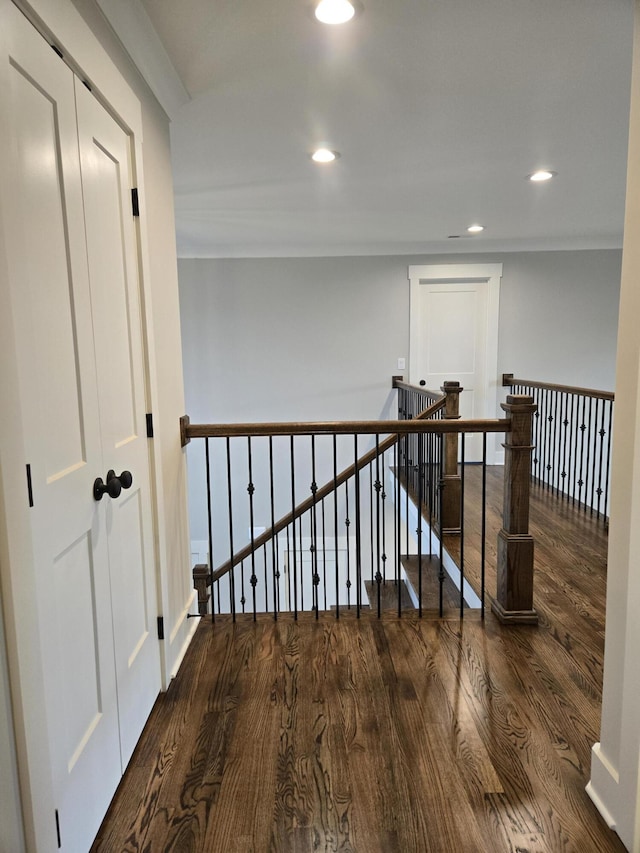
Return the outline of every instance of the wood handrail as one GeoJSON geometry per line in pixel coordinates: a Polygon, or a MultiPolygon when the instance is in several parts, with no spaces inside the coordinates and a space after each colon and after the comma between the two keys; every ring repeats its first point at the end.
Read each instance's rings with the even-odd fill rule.
{"type": "Polygon", "coordinates": [[[513,374],[502,374],[502,386],[507,387],[521,386],[572,394],[610,401],[614,401],[615,397],[614,392],[602,391],[597,390],[565,385],[549,383],[525,379],[514,378],[513,374]]]}
{"type": "Polygon", "coordinates": [[[293,422],[226,424],[188,424],[183,431],[187,438],[242,437],[351,434],[403,435],[413,433],[449,433],[453,432],[476,433],[492,433],[510,431],[510,419],[497,419],[423,420],[422,414],[413,419],[405,420],[341,421],[337,422],[293,422]]]}
{"type": "MultiPolygon", "coordinates": [[[[317,490],[315,494],[302,501],[293,511],[288,513],[233,556],[212,573],[212,582],[218,580],[249,556],[252,552],[261,547],[292,523],[311,509],[320,501],[327,497],[354,475],[392,447],[397,441],[397,434],[391,434],[377,447],[364,454],[353,464],[349,466],[317,490]]],[[[421,412],[414,420],[400,423],[413,423],[431,418],[444,406],[444,397],[421,412]]],[[[386,421],[380,423],[390,423],[386,421]]]]}
{"type": "Polygon", "coordinates": [[[409,391],[416,392],[431,398],[432,399],[438,399],[443,396],[441,391],[430,390],[423,386],[418,386],[405,382],[397,377],[393,377],[392,387],[395,389],[401,389],[409,391]]]}

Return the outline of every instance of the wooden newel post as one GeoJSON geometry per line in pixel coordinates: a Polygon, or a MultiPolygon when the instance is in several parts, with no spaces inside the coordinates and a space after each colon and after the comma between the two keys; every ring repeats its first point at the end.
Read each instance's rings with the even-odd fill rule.
{"type": "Polygon", "coordinates": [[[209,594],[207,590],[211,583],[211,573],[207,564],[196,564],[193,568],[192,572],[194,587],[197,591],[198,595],[198,611],[201,616],[207,614],[208,608],[209,594]]]}
{"type": "MultiPolygon", "coordinates": [[[[445,433],[444,440],[442,511],[441,526],[443,533],[455,534],[461,532],[461,478],[458,467],[459,433],[445,433]]],[[[459,396],[463,390],[459,382],[447,381],[440,387],[445,396],[444,419],[459,419],[459,396]]]]}
{"type": "Polygon", "coordinates": [[[502,407],[511,422],[511,430],[506,434],[503,446],[505,450],[503,526],[498,535],[497,552],[497,597],[492,606],[494,613],[502,623],[537,624],[538,616],[533,607],[533,587],[534,543],[529,531],[529,504],[533,414],[537,408],[530,395],[508,395],[502,407]]]}

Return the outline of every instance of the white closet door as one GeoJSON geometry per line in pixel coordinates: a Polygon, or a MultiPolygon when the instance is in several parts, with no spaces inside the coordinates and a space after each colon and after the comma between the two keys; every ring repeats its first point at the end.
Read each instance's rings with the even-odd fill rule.
{"type": "Polygon", "coordinates": [[[156,632],[156,602],[135,223],[131,208],[132,169],[129,138],[18,11],[11,5],[2,16],[0,118],[10,138],[9,160],[2,164],[2,223],[10,268],[11,309],[18,340],[17,360],[33,507],[29,511],[35,563],[38,617],[42,628],[41,668],[45,674],[46,713],[54,795],[63,850],[84,853],[91,844],[160,688],[159,645],[156,632]],[[97,476],[106,480],[108,469],[131,472],[134,483],[117,498],[94,499],[93,484],[97,476]]]}
{"type": "Polygon", "coordinates": [[[93,479],[104,471],[98,407],[90,293],[86,256],[73,75],[16,9],[4,16],[9,55],[2,55],[10,86],[4,101],[12,147],[2,180],[7,193],[3,206],[13,312],[17,335],[23,419],[34,503],[30,513],[38,593],[36,602],[41,628],[48,731],[54,787],[64,850],[87,851],[121,775],[109,568],[107,499],[97,504],[92,495],[93,479]]]}
{"type": "Polygon", "coordinates": [[[160,689],[160,664],[157,631],[148,453],[135,224],[132,213],[131,190],[133,184],[129,138],[80,81],[76,79],[77,112],[96,360],[102,442],[104,464],[118,474],[126,470],[132,474],[133,484],[116,499],[104,498],[106,505],[122,764],[125,768],[160,689]]]}

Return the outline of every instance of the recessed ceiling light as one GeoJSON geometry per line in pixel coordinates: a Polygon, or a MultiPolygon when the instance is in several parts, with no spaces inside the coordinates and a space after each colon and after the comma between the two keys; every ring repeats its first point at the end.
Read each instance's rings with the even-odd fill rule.
{"type": "Polygon", "coordinates": [[[470,233],[479,233],[483,231],[484,230],[484,226],[479,224],[473,224],[466,229],[470,233]]]}
{"type": "Polygon", "coordinates": [[[311,153],[311,159],[317,163],[329,163],[335,161],[340,156],[339,152],[324,148],[320,148],[311,153]]]}
{"type": "Polygon", "coordinates": [[[355,7],[353,3],[348,0],[322,0],[317,5],[315,11],[316,18],[323,23],[335,25],[345,23],[352,19],[355,13],[355,7]]]}
{"type": "Polygon", "coordinates": [[[557,175],[557,172],[552,171],[548,170],[539,170],[527,176],[530,181],[535,182],[544,182],[550,180],[557,175]]]}

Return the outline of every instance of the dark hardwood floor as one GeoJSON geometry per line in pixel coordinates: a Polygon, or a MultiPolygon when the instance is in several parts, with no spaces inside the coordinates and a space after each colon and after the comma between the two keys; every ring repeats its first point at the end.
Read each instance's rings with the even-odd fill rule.
{"type": "MultiPolygon", "coordinates": [[[[503,628],[488,610],[484,623],[473,610],[461,620],[453,607],[441,621],[428,612],[421,621],[414,613],[352,616],[271,620],[201,622],[177,679],[159,699],[92,850],[114,853],[125,851],[235,853],[332,851],[366,853],[451,853],[487,851],[518,853],[604,853],[625,850],[616,835],[608,830],[586,794],[592,744],[598,740],[603,656],[606,538],[602,525],[534,488],[531,529],[536,541],[535,604],[540,616],[540,625],[503,628]]],[[[490,471],[489,565],[493,565],[501,486],[499,472],[490,471]]],[[[472,544],[472,509],[465,537],[466,570],[472,579],[478,574],[477,547],[472,544]]],[[[480,469],[466,471],[468,502],[480,469]]],[[[495,590],[495,570],[487,569],[487,593],[495,590]]]]}

